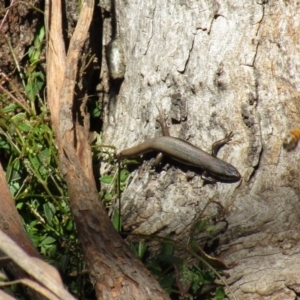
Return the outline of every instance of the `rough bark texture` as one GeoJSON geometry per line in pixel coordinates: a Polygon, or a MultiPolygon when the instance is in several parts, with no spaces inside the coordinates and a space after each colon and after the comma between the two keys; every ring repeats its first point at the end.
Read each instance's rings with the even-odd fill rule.
{"type": "Polygon", "coordinates": [[[52,122],[60,155],[60,165],[62,172],[65,176],[70,197],[70,204],[89,271],[90,278],[95,289],[98,299],[161,299],[168,299],[168,296],[128,247],[114,228],[101,202],[92,173],[92,157],[88,139],[88,133],[89,127],[88,118],[83,105],[80,112],[77,111],[79,98],[74,99],[74,92],[78,69],[77,67],[92,19],[95,4],[93,0],[83,1],[80,14],[66,56],[64,42],[62,38],[61,9],[61,0],[52,0],[49,4],[46,16],[47,30],[49,37],[47,47],[47,86],[48,100],[52,122]],[[84,119],[83,126],[79,124],[74,111],[84,119]]]}
{"type": "MultiPolygon", "coordinates": [[[[282,140],[289,129],[300,123],[299,98],[300,38],[299,23],[300,3],[296,1],[211,1],[148,1],[119,1],[117,6],[120,36],[123,40],[127,63],[126,75],[117,99],[110,103],[105,125],[105,143],[115,144],[118,150],[132,146],[144,140],[162,134],[155,123],[158,113],[156,105],[162,106],[167,113],[171,135],[182,138],[208,151],[214,141],[223,137],[226,132],[233,131],[235,135],[232,141],[220,151],[219,157],[237,167],[243,177],[242,183],[230,184],[203,185],[201,179],[172,162],[170,169],[157,172],[149,172],[149,164],[145,163],[133,177],[122,199],[124,224],[126,229],[139,233],[171,234],[181,240],[186,240],[189,234],[190,225],[198,219],[205,204],[209,201],[219,201],[225,209],[228,228],[218,223],[214,242],[219,257],[228,263],[239,261],[238,265],[230,271],[229,283],[237,299],[296,299],[300,292],[300,238],[299,229],[300,207],[299,183],[300,153],[299,146],[293,153],[282,150],[282,140]]],[[[204,217],[210,219],[217,214],[218,206],[212,204],[204,211],[204,217]]],[[[203,246],[207,241],[204,236],[198,236],[203,246]]]]}

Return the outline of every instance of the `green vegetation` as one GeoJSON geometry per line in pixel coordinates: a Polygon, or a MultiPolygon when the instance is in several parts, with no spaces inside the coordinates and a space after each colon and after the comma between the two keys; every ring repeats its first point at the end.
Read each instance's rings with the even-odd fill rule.
{"type": "Polygon", "coordinates": [[[45,28],[41,27],[35,38],[33,45],[29,50],[27,63],[23,69],[16,63],[19,77],[23,87],[18,90],[10,84],[10,91],[3,88],[0,94],[0,152],[3,159],[6,178],[27,232],[30,238],[46,260],[56,267],[62,275],[64,281],[68,284],[70,291],[76,295],[81,296],[89,292],[87,286],[90,286],[87,275],[80,275],[86,268],[76,234],[76,230],[69,207],[67,188],[58,168],[58,155],[54,140],[53,131],[50,125],[50,118],[46,103],[42,96],[45,85],[45,76],[40,66],[40,57],[44,46],[45,28]]]}
{"type": "MultiPolygon", "coordinates": [[[[147,245],[143,240],[136,244],[134,242],[130,245],[132,250],[138,258],[140,258],[172,299],[195,299],[218,300],[227,300],[223,286],[215,284],[215,281],[218,277],[226,285],[219,272],[209,264],[211,257],[201,257],[198,253],[196,244],[192,241],[190,245],[184,245],[179,242],[166,237],[166,238],[154,236],[136,235],[142,239],[154,240],[159,242],[161,249],[160,253],[153,257],[148,257],[147,245]],[[185,252],[185,258],[184,260],[178,256],[178,250],[185,252]]],[[[224,264],[220,261],[212,259],[217,268],[223,268],[224,264]]]]}
{"type": "MultiPolygon", "coordinates": [[[[41,26],[27,55],[27,61],[22,68],[15,59],[17,74],[22,87],[18,88],[10,82],[7,89],[1,85],[0,98],[0,152],[6,161],[4,165],[7,181],[28,234],[30,238],[46,260],[56,267],[60,272],[64,282],[72,293],[81,299],[93,295],[92,288],[87,275],[83,256],[77,239],[76,228],[70,211],[67,187],[58,167],[58,154],[50,122],[49,112],[43,95],[45,87],[45,75],[41,67],[41,55],[44,51],[45,29],[41,26]]],[[[203,299],[218,300],[227,299],[223,287],[213,284],[217,276],[213,269],[208,267],[204,260],[192,255],[184,261],[175,255],[178,245],[169,240],[159,239],[161,246],[161,252],[156,257],[149,257],[146,243],[131,244],[131,248],[135,253],[145,264],[173,299],[203,299]],[[196,257],[197,264],[191,259],[196,257]]],[[[101,143],[101,135],[97,134],[92,145],[94,158],[99,161],[104,153],[109,155],[109,160],[113,165],[112,175],[108,174],[102,176],[100,180],[102,188],[99,192],[104,204],[109,204],[119,195],[118,182],[120,182],[120,191],[124,190],[129,171],[124,169],[117,173],[115,160],[101,143]]],[[[117,230],[121,232],[122,224],[119,207],[112,216],[112,222],[117,230]]],[[[96,105],[91,111],[92,117],[99,118],[102,112],[96,105]]],[[[187,248],[190,254],[195,250],[190,244],[187,248]]],[[[205,230],[206,224],[201,224],[198,230],[205,230]]],[[[156,237],[147,237],[152,241],[156,237]]]]}

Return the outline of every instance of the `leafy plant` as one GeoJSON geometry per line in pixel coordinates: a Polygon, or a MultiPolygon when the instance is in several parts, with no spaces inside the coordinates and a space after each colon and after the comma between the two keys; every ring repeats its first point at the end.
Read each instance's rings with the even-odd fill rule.
{"type": "MultiPolygon", "coordinates": [[[[7,159],[5,167],[7,181],[29,236],[44,257],[59,269],[63,277],[64,281],[75,295],[81,296],[91,291],[92,287],[85,275],[86,268],[76,235],[76,227],[73,221],[68,202],[67,188],[58,168],[58,155],[54,140],[53,132],[49,122],[49,113],[42,94],[45,84],[45,75],[41,65],[41,57],[44,50],[45,30],[42,26],[35,36],[33,44],[28,51],[27,61],[23,69],[16,63],[19,78],[23,86],[23,90],[19,90],[16,96],[12,90],[2,88],[0,96],[0,154],[7,159]]],[[[191,262],[191,257],[183,260],[176,255],[177,245],[167,239],[161,241],[161,252],[155,257],[148,257],[147,244],[143,241],[131,246],[137,257],[144,261],[146,265],[164,288],[174,299],[179,298],[198,297],[209,300],[217,300],[226,299],[223,287],[215,285],[216,274],[198,259],[197,263],[191,262]]],[[[102,188],[99,193],[104,202],[108,204],[124,190],[130,172],[123,166],[137,162],[133,160],[126,160],[118,174],[115,167],[114,158],[102,143],[101,135],[97,133],[92,146],[94,158],[98,159],[106,155],[107,161],[113,164],[111,172],[100,177],[102,188]]],[[[121,212],[120,207],[114,213],[112,219],[115,228],[120,231],[122,227],[121,212]]],[[[213,227],[208,227],[204,220],[197,224],[197,230],[213,231],[213,227]]],[[[102,114],[97,104],[92,106],[92,116],[97,118],[102,114]]]]}
{"type": "Polygon", "coordinates": [[[215,300],[227,300],[227,299],[223,286],[220,286],[215,283],[217,271],[207,267],[199,257],[199,256],[188,248],[175,241],[165,238],[152,236],[138,235],[139,237],[160,241],[161,251],[153,257],[148,257],[147,242],[141,241],[137,244],[131,242],[130,246],[132,250],[144,263],[161,285],[171,297],[173,299],[192,299],[215,300]],[[183,250],[192,255],[183,260],[174,253],[179,249],[183,250]],[[198,264],[194,259],[198,257],[198,264]]]}
{"type": "Polygon", "coordinates": [[[88,283],[86,276],[81,274],[85,267],[76,235],[76,230],[69,207],[67,188],[58,168],[58,155],[54,140],[53,132],[49,122],[49,113],[41,94],[45,85],[45,77],[40,64],[44,45],[45,29],[41,27],[36,36],[33,43],[28,52],[28,59],[23,70],[18,66],[18,74],[23,85],[23,90],[19,90],[15,97],[14,92],[2,87],[0,97],[0,154],[7,159],[4,166],[6,173],[6,178],[27,232],[30,238],[46,260],[56,266],[60,271],[65,281],[70,283],[71,291],[78,295],[82,294],[82,287],[88,283]],[[69,276],[75,272],[77,277],[69,276]]]}

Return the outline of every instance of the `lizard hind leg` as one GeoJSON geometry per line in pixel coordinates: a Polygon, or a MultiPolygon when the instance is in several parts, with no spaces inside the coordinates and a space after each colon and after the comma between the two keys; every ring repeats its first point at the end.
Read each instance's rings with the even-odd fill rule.
{"type": "Polygon", "coordinates": [[[231,140],[234,134],[232,133],[234,132],[230,132],[226,134],[224,138],[213,143],[212,148],[212,156],[216,157],[220,149],[231,140]]]}

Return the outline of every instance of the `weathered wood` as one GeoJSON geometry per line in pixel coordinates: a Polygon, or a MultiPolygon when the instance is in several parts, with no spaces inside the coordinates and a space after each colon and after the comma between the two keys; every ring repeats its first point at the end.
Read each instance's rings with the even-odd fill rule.
{"type": "MultiPolygon", "coordinates": [[[[48,100],[60,155],[60,166],[66,180],[70,197],[70,205],[89,271],[90,278],[95,289],[98,299],[153,299],[169,299],[169,297],[129,248],[114,228],[99,197],[92,172],[92,155],[88,140],[88,122],[85,122],[86,127],[79,125],[74,113],[75,108],[74,93],[77,75],[77,67],[83,45],[86,40],[95,4],[93,0],[82,1],[82,6],[78,21],[69,45],[66,57],[61,36],[62,28],[61,19],[55,15],[54,7],[59,4],[60,0],[52,1],[49,20],[55,24],[49,24],[49,42],[47,52],[48,63],[48,100]],[[62,74],[59,74],[61,80],[57,81],[54,70],[58,61],[61,61],[62,74]],[[57,59],[53,66],[49,66],[52,62],[51,58],[57,59]],[[58,41],[58,48],[52,43],[58,41]],[[58,112],[58,116],[53,114],[58,112]]],[[[86,121],[88,116],[81,109],[81,115],[86,121]]]]}
{"type": "MultiPolygon", "coordinates": [[[[219,157],[236,166],[244,178],[240,184],[230,184],[202,185],[201,178],[186,173],[187,169],[177,168],[174,162],[167,171],[150,172],[145,162],[144,168],[133,174],[133,179],[123,196],[124,227],[138,233],[174,234],[181,240],[186,240],[189,234],[190,225],[198,218],[208,200],[219,201],[225,208],[228,227],[223,233],[223,226],[215,237],[219,245],[217,249],[219,257],[228,263],[239,261],[238,265],[230,271],[231,276],[228,280],[238,299],[294,299],[300,290],[299,264],[300,260],[299,228],[300,208],[299,182],[300,148],[288,153],[282,149],[282,140],[287,131],[300,122],[299,79],[300,56],[299,45],[300,36],[299,19],[300,6],[297,1],[150,1],[120,1],[117,6],[120,36],[123,42],[127,64],[125,78],[118,96],[109,106],[109,110],[105,123],[105,143],[116,145],[119,151],[147,139],[161,134],[156,125],[157,112],[156,105],[162,106],[168,114],[171,135],[182,138],[209,151],[211,144],[230,130],[235,134],[232,141],[220,151],[219,157]]],[[[208,219],[217,214],[218,206],[211,204],[203,215],[208,219]]],[[[206,241],[205,237],[198,237],[203,245],[206,241]]]]}
{"type": "MultiPolygon", "coordinates": [[[[56,268],[47,263],[41,259],[37,258],[37,255],[33,256],[28,255],[20,246],[1,230],[0,231],[0,250],[15,263],[15,265],[22,268],[23,276],[18,280],[10,284],[24,284],[32,289],[29,295],[35,299],[53,299],[57,300],[61,299],[70,300],[75,300],[75,298],[65,289],[60,276],[56,268]],[[27,278],[29,274],[31,278],[27,278]],[[36,281],[32,280],[33,277],[36,281]]],[[[24,237],[22,237],[23,241],[24,237]]]]}

